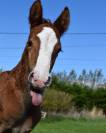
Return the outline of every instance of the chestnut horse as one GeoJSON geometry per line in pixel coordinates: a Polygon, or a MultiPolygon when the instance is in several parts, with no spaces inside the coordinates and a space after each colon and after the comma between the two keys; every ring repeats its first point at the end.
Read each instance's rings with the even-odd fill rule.
{"type": "Polygon", "coordinates": [[[58,54],[61,50],[61,47],[60,38],[67,29],[68,27],[70,18],[69,9],[66,7],[61,14],[54,23],[52,23],[43,18],[42,6],[40,0],[36,0],[33,4],[30,10],[29,18],[30,26],[30,32],[28,40],[20,62],[10,71],[2,72],[0,75],[0,133],[27,133],[31,132],[33,128],[39,121],[41,117],[41,113],[40,106],[42,102],[42,97],[44,89],[45,88],[50,85],[51,81],[51,77],[50,74],[54,64],[56,58],[58,54]]]}

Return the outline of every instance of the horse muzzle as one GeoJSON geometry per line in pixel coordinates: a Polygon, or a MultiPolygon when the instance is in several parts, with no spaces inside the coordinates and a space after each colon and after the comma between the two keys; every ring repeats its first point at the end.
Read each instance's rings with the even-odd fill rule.
{"type": "Polygon", "coordinates": [[[48,79],[45,81],[38,79],[35,75],[34,77],[34,73],[32,71],[29,75],[28,80],[30,84],[34,87],[35,87],[35,90],[37,88],[42,89],[46,87],[50,86],[52,80],[51,76],[48,76],[48,79]]]}
{"type": "Polygon", "coordinates": [[[32,104],[35,106],[41,105],[43,99],[43,95],[42,97],[45,88],[49,86],[51,83],[51,77],[49,76],[47,81],[45,82],[36,78],[34,75],[34,73],[30,73],[28,79],[29,84],[30,88],[30,94],[32,98],[32,104]]]}

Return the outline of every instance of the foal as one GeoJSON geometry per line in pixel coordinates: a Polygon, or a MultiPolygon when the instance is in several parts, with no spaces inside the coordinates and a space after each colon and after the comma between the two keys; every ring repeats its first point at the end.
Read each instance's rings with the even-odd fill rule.
{"type": "Polygon", "coordinates": [[[58,18],[54,23],[49,22],[45,19],[44,19],[42,13],[43,15],[42,9],[41,2],[42,1],[38,0],[34,2],[30,10],[29,20],[30,24],[30,33],[27,44],[23,53],[22,57],[20,61],[11,71],[7,71],[0,74],[0,133],[30,133],[33,128],[39,121],[41,117],[40,104],[41,106],[42,100],[42,95],[45,87],[49,86],[51,81],[51,77],[50,74],[56,58],[58,54],[61,50],[60,38],[66,30],[68,28],[70,16],[69,13],[69,8],[68,10],[67,6],[58,18]]]}

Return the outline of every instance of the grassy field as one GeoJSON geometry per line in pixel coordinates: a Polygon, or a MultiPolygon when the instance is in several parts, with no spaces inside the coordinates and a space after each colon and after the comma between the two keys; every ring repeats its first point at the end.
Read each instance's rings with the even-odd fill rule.
{"type": "Polygon", "coordinates": [[[74,119],[58,118],[48,118],[50,119],[42,120],[34,130],[32,133],[106,133],[106,120],[102,120],[96,119],[98,120],[92,120],[80,119],[78,120],[74,119]]]}

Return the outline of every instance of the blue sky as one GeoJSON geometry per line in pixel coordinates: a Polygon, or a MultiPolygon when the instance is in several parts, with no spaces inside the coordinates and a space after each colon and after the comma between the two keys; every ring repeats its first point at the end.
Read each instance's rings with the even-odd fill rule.
{"type": "MultiPolygon", "coordinates": [[[[58,71],[62,71],[64,70],[68,72],[72,69],[75,69],[79,74],[83,68],[87,69],[88,71],[91,69],[93,70],[101,68],[106,76],[106,34],[68,34],[71,33],[106,33],[106,0],[42,0],[42,2],[44,13],[44,17],[47,18],[51,19],[53,21],[55,20],[64,8],[66,6],[68,6],[70,10],[71,14],[71,23],[69,29],[65,35],[61,38],[63,51],[59,56],[54,67],[53,71],[58,72],[58,71]]],[[[10,0],[0,0],[0,33],[2,32],[6,32],[29,33],[29,28],[28,17],[29,9],[34,0],[16,0],[18,1],[10,0]]],[[[13,68],[18,62],[20,59],[27,40],[28,35],[14,35],[0,34],[0,67],[1,67],[5,70],[9,70],[13,68]]]]}

